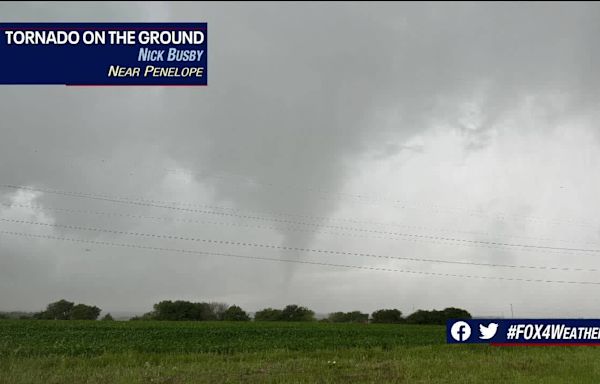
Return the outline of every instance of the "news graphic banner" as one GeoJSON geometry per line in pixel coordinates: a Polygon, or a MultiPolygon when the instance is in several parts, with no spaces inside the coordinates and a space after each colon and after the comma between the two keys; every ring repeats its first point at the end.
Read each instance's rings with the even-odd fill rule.
{"type": "Polygon", "coordinates": [[[600,319],[470,319],[466,320],[448,320],[447,325],[447,342],[453,344],[462,344],[483,343],[495,345],[600,345],[600,319]]]}
{"type": "Polygon", "coordinates": [[[207,23],[0,23],[0,84],[118,85],[207,85],[207,23]]]}

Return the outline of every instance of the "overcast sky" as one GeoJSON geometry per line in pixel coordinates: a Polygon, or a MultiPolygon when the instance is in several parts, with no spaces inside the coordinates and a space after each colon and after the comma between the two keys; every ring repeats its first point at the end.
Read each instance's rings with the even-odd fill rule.
{"type": "Polygon", "coordinates": [[[209,86],[199,88],[15,86],[0,87],[0,184],[27,188],[0,188],[0,231],[55,237],[51,239],[0,233],[0,310],[37,310],[60,298],[97,305],[108,311],[147,311],[159,300],[223,301],[253,311],[297,302],[320,312],[398,308],[407,314],[414,310],[460,306],[479,316],[510,316],[511,303],[516,316],[600,316],[599,285],[578,282],[600,282],[600,130],[597,123],[600,116],[600,8],[599,4],[491,4],[133,4],[2,4],[0,10],[1,21],[204,21],[208,23],[209,86]],[[108,246],[93,241],[396,270],[385,271],[108,246]],[[337,251],[349,254],[284,250],[280,247],[337,251]],[[254,243],[278,248],[217,243],[202,240],[254,243]],[[197,240],[165,239],[172,234],[197,240]],[[74,243],[56,237],[92,241],[74,243]],[[357,254],[403,258],[364,257],[357,254]]]}

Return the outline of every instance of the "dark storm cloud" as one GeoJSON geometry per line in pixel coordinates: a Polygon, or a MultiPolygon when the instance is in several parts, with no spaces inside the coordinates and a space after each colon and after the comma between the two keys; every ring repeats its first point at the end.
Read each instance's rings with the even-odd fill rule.
{"type": "MultiPolygon", "coordinates": [[[[46,20],[51,21],[114,20],[153,21],[207,20],[209,27],[209,86],[205,89],[98,89],[50,87],[7,87],[0,91],[1,139],[0,144],[0,180],[4,183],[129,196],[148,196],[155,199],[213,203],[248,210],[326,216],[348,209],[340,199],[327,198],[307,190],[314,187],[336,193],[356,178],[365,155],[374,153],[382,161],[407,152],[409,156],[432,155],[429,146],[408,141],[444,126],[459,130],[464,139],[444,146],[459,145],[476,152],[488,149],[499,125],[529,101],[542,112],[538,126],[521,127],[525,132],[549,131],[554,124],[593,112],[598,107],[598,52],[596,39],[600,26],[600,7],[596,4],[287,4],[123,4],[28,5],[2,4],[2,19],[13,21],[46,20]],[[187,178],[163,172],[171,167],[191,176],[187,178]],[[214,176],[237,174],[252,182],[214,176]],[[554,95],[562,100],[558,107],[552,102],[554,95]],[[301,188],[281,188],[290,184],[301,188]]],[[[221,266],[228,276],[241,274],[240,281],[229,281],[224,300],[250,290],[258,297],[296,276],[322,276],[302,266],[300,274],[278,274],[279,267],[250,265],[254,278],[244,275],[244,268],[220,262],[200,265],[201,282],[188,288],[173,283],[171,295],[219,294],[220,280],[206,271],[221,266]]],[[[115,305],[125,310],[135,298],[148,304],[162,292],[145,295],[127,275],[144,260],[115,249],[115,258],[95,260],[93,282],[116,270],[114,283],[129,294],[115,305]]],[[[126,210],[132,213],[158,213],[140,206],[112,206],[101,202],[43,194],[35,201],[48,207],[59,206],[77,209],[126,210]]],[[[97,217],[92,224],[119,229],[147,227],[155,231],[173,231],[221,235],[220,229],[177,225],[161,227],[97,217]]],[[[306,248],[318,240],[313,233],[280,230],[262,234],[262,240],[306,248]]],[[[164,269],[174,269],[173,276],[186,270],[164,256],[140,268],[149,288],[164,269]]],[[[301,295],[292,290],[276,300],[296,299],[323,304],[327,299],[313,299],[319,292],[306,287],[301,295]]],[[[51,217],[58,223],[90,223],[90,217],[54,212],[51,217]]],[[[10,307],[33,296],[16,290],[0,299],[10,307]]],[[[5,274],[21,271],[18,257],[3,258],[5,274]]],[[[436,177],[433,167],[422,170],[414,184],[436,177]]],[[[27,264],[30,277],[43,276],[46,267],[27,264]]],[[[89,296],[108,303],[114,298],[94,291],[89,296]]],[[[229,232],[228,237],[253,237],[241,230],[229,232]]],[[[246,298],[248,305],[268,305],[267,301],[246,298]]],[[[333,287],[341,274],[326,274],[333,287]]],[[[70,277],[68,264],[59,276],[70,277]]],[[[341,240],[329,245],[334,248],[346,245],[341,240]]],[[[80,258],[79,250],[65,257],[80,258]]],[[[355,306],[370,305],[367,298],[355,306]]],[[[407,244],[401,250],[414,251],[407,244]]]]}

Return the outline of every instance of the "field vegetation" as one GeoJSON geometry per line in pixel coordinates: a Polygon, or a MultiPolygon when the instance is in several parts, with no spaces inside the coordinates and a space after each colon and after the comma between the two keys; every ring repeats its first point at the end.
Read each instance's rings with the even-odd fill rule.
{"type": "Polygon", "coordinates": [[[597,383],[600,377],[600,349],[590,347],[504,348],[478,345],[472,346],[446,345],[444,326],[427,325],[310,322],[186,321],[112,321],[2,320],[0,324],[0,383],[237,383],[241,382],[314,383],[362,382],[369,383],[470,383],[491,382],[562,383],[566,382],[597,383]]]}

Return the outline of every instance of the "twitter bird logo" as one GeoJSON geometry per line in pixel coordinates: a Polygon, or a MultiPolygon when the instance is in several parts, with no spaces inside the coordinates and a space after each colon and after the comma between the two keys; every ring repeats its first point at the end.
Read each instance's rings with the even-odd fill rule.
{"type": "Polygon", "coordinates": [[[498,328],[498,324],[496,323],[489,323],[487,327],[482,324],[479,325],[479,329],[481,334],[480,339],[485,340],[486,340],[490,339],[494,337],[496,333],[498,328]]]}

